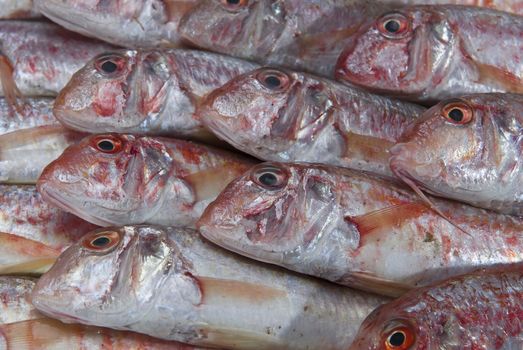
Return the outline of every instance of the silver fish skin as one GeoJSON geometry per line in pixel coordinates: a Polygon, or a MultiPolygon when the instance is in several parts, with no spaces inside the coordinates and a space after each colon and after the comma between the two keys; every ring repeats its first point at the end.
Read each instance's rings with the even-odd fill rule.
{"type": "Polygon", "coordinates": [[[171,50],[123,50],[102,54],[89,62],[75,74],[56,99],[54,114],[67,127],[78,130],[93,133],[114,132],[199,138],[205,138],[206,132],[200,122],[193,116],[196,106],[204,95],[219,87],[238,75],[257,68],[257,65],[227,56],[200,51],[175,49],[171,50]]]}
{"type": "Polygon", "coordinates": [[[243,175],[230,183],[214,202],[207,207],[197,225],[203,236],[222,247],[255,259],[326,279],[341,284],[389,295],[397,296],[409,289],[428,285],[444,279],[481,268],[516,266],[523,267],[523,220],[512,216],[498,214],[456,202],[432,198],[435,205],[448,219],[444,218],[431,209],[407,188],[367,174],[346,169],[316,165],[281,163],[263,163],[255,166],[243,175]]]}
{"type": "MultiPolygon", "coordinates": [[[[449,4],[462,5],[491,8],[499,11],[503,11],[520,15],[523,15],[523,1],[519,0],[392,0],[395,4],[402,5],[420,5],[424,4],[431,5],[445,5],[449,4]]],[[[383,0],[388,1],[390,0],[383,0]]]]}
{"type": "Polygon", "coordinates": [[[357,338],[349,350],[411,349],[416,350],[448,350],[481,349],[518,350],[523,348],[523,269],[512,270],[497,272],[488,272],[482,271],[448,280],[437,285],[412,291],[404,296],[377,309],[366,319],[359,331],[357,338]]]}
{"type": "Polygon", "coordinates": [[[69,146],[81,140],[86,135],[78,132],[66,129],[60,125],[46,125],[37,127],[24,129],[0,135],[0,183],[17,184],[36,184],[37,181],[44,168],[53,161],[69,146]]]}
{"type": "MultiPolygon", "coordinates": [[[[84,235],[97,227],[82,220],[45,202],[37,191],[35,186],[26,186],[0,185],[0,232],[8,233],[29,239],[43,244],[49,247],[48,249],[63,250],[84,235]]],[[[37,253],[35,249],[29,253],[37,253]]],[[[6,246],[5,241],[1,245],[6,246]]],[[[46,254],[48,258],[50,254],[46,254]]]]}
{"type": "Polygon", "coordinates": [[[4,69],[1,77],[6,80],[10,74],[21,94],[25,96],[56,96],[69,80],[73,74],[95,56],[103,52],[116,49],[107,44],[80,36],[78,34],[67,31],[52,23],[40,21],[26,21],[8,20],[0,22],[0,34],[1,52],[8,60],[10,64],[4,63],[4,69]]]}
{"type": "Polygon", "coordinates": [[[427,5],[406,7],[377,16],[368,27],[356,36],[354,44],[346,48],[339,58],[336,69],[336,79],[360,86],[370,91],[391,95],[412,101],[431,103],[465,94],[499,92],[516,93],[523,93],[523,64],[520,59],[523,54],[521,35],[523,31],[523,17],[490,9],[467,6],[450,5],[434,6],[427,5]]]}
{"type": "Polygon", "coordinates": [[[252,159],[212,147],[175,139],[124,134],[99,134],[86,137],[81,141],[65,150],[61,156],[46,167],[38,181],[37,187],[45,200],[88,221],[101,226],[148,223],[162,225],[193,226],[205,208],[231,180],[240,175],[255,163],[252,159]]]}
{"type": "Polygon", "coordinates": [[[201,103],[196,113],[206,127],[235,147],[260,159],[287,162],[292,161],[330,164],[373,172],[382,175],[394,177],[388,165],[390,156],[388,149],[393,146],[410,123],[414,121],[426,109],[416,105],[371,94],[357,88],[351,88],[329,80],[302,73],[265,67],[239,76],[208,95],[201,103]]]}
{"type": "Polygon", "coordinates": [[[5,98],[0,98],[0,135],[24,129],[47,125],[59,125],[58,120],[53,115],[53,110],[54,98],[40,97],[31,98],[29,97],[24,99],[24,102],[21,106],[20,110],[14,110],[5,98]]]}
{"type": "Polygon", "coordinates": [[[390,162],[391,168],[399,178],[407,178],[407,183],[413,182],[413,186],[418,187],[431,194],[466,202],[472,205],[512,215],[523,216],[523,125],[523,95],[494,93],[469,95],[444,101],[426,111],[423,116],[414,122],[403,135],[399,143],[390,150],[391,155],[390,162]]]}
{"type": "Polygon", "coordinates": [[[97,38],[116,45],[134,48],[140,47],[145,48],[170,47],[181,45],[181,39],[178,33],[179,22],[184,13],[197,4],[199,0],[127,0],[122,2],[114,1],[57,0],[35,0],[35,8],[51,20],[72,31],[88,36],[97,38]]]}
{"type": "Polygon", "coordinates": [[[0,0],[0,19],[30,19],[37,18],[41,17],[41,14],[33,8],[33,0],[0,0]]]}
{"type": "MultiPolygon", "coordinates": [[[[30,298],[31,293],[35,285],[35,279],[16,277],[4,276],[0,276],[0,324],[5,324],[45,317],[35,309],[31,303],[30,298]]],[[[0,349],[6,349],[2,347],[2,333],[0,330],[0,349]]]]}
{"type": "Polygon", "coordinates": [[[346,349],[353,339],[354,333],[364,317],[387,299],[295,275],[251,261],[221,249],[204,240],[194,230],[143,226],[125,226],[95,231],[64,252],[52,269],[40,279],[32,294],[32,302],[41,312],[67,323],[75,322],[136,331],[160,338],[182,341],[195,345],[241,349],[346,349]]]}

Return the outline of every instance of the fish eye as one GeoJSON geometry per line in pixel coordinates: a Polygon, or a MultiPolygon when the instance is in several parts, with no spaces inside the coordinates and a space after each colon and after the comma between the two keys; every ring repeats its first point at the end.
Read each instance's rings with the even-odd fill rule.
{"type": "Polygon", "coordinates": [[[120,151],[122,147],[122,142],[119,138],[109,135],[107,136],[100,136],[96,138],[95,139],[93,143],[94,143],[94,147],[99,151],[105,153],[112,154],[116,153],[120,151]]]}
{"type": "Polygon", "coordinates": [[[113,231],[104,231],[102,232],[98,232],[88,235],[83,239],[82,246],[87,249],[92,251],[101,252],[107,252],[113,248],[117,246],[120,241],[120,236],[117,232],[113,231]]]}
{"type": "Polygon", "coordinates": [[[378,29],[382,35],[386,37],[391,39],[395,39],[404,38],[410,31],[411,24],[409,19],[401,13],[391,13],[383,16],[377,21],[378,29]]]}
{"type": "Polygon", "coordinates": [[[95,63],[95,67],[98,71],[104,75],[111,76],[115,75],[115,73],[118,73],[123,70],[126,64],[126,58],[120,55],[114,54],[109,55],[104,55],[96,59],[95,63]]]}
{"type": "Polygon", "coordinates": [[[262,166],[254,169],[253,170],[251,178],[252,178],[253,182],[264,188],[271,190],[280,189],[286,185],[288,178],[287,172],[285,170],[275,166],[262,166]]]}
{"type": "Polygon", "coordinates": [[[442,114],[445,119],[454,124],[461,125],[467,124],[472,121],[473,117],[473,113],[472,109],[469,105],[462,101],[453,101],[444,105],[442,109],[442,114]]]}
{"type": "Polygon", "coordinates": [[[400,326],[393,329],[386,334],[385,343],[385,350],[407,350],[411,348],[415,341],[415,337],[413,332],[410,327],[400,326]]]}
{"type": "Polygon", "coordinates": [[[248,5],[248,0],[221,0],[221,2],[222,6],[226,8],[228,10],[238,10],[248,5]]]}
{"type": "Polygon", "coordinates": [[[289,76],[285,73],[280,71],[274,70],[263,70],[257,74],[257,80],[266,88],[271,91],[281,91],[285,89],[289,86],[290,80],[289,76]]]}

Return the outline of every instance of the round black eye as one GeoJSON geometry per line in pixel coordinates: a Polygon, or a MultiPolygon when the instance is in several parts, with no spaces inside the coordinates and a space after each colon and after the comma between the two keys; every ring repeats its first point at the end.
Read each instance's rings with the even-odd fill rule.
{"type": "Polygon", "coordinates": [[[101,65],[101,69],[106,73],[112,73],[116,71],[118,67],[117,64],[109,60],[107,61],[106,61],[101,65]]]}
{"type": "Polygon", "coordinates": [[[271,89],[277,88],[280,87],[281,83],[281,81],[277,76],[273,75],[268,75],[270,76],[265,77],[264,81],[266,86],[271,89]]]}
{"type": "Polygon", "coordinates": [[[399,31],[401,27],[401,25],[398,21],[394,20],[390,20],[385,23],[384,27],[387,31],[391,33],[395,33],[399,31]]]}
{"type": "Polygon", "coordinates": [[[100,140],[97,145],[99,149],[103,151],[110,152],[114,150],[115,148],[115,146],[113,142],[109,140],[100,140]]]}
{"type": "Polygon", "coordinates": [[[451,109],[448,113],[448,117],[457,122],[461,122],[463,120],[464,116],[464,114],[462,110],[457,108],[453,108],[455,109],[451,109]]]}
{"type": "Polygon", "coordinates": [[[388,340],[389,344],[395,347],[399,347],[403,345],[405,342],[406,338],[404,333],[399,331],[392,334],[391,334],[388,340]]]}
{"type": "Polygon", "coordinates": [[[91,245],[95,247],[103,247],[110,243],[111,241],[108,237],[102,236],[101,236],[91,241],[91,245]]]}
{"type": "Polygon", "coordinates": [[[270,172],[265,172],[267,173],[264,173],[258,178],[260,182],[261,183],[267,186],[272,187],[276,186],[278,183],[278,178],[275,174],[270,172]]]}

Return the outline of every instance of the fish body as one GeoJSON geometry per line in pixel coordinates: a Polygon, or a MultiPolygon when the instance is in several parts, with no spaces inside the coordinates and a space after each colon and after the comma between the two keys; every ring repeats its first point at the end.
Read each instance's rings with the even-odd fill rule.
{"type": "Polygon", "coordinates": [[[195,0],[128,0],[124,2],[111,1],[107,2],[72,0],[35,0],[35,8],[53,21],[70,30],[88,36],[97,38],[120,46],[131,47],[147,47],[152,48],[177,46],[181,44],[178,29],[179,22],[184,13],[192,8],[199,1],[195,0]]]}
{"type": "MultiPolygon", "coordinates": [[[[88,232],[97,227],[86,222],[45,202],[34,186],[0,185],[0,232],[12,234],[47,246],[48,251],[56,250],[61,251],[88,232]]],[[[19,250],[32,256],[39,252],[35,248],[25,252],[24,247],[31,247],[32,244],[11,240],[7,244],[9,236],[2,236],[2,244],[4,248],[11,244],[12,252],[19,250]]],[[[46,252],[45,256],[50,257],[46,252]]],[[[46,251],[43,247],[41,251],[46,251]]]]}
{"type": "Polygon", "coordinates": [[[53,115],[53,110],[54,98],[39,97],[33,98],[29,97],[25,98],[20,110],[13,110],[5,98],[0,98],[0,135],[24,129],[47,125],[59,125],[59,123],[53,115]]]}
{"type": "Polygon", "coordinates": [[[443,350],[484,349],[516,350],[523,348],[523,280],[522,269],[493,273],[480,272],[451,279],[437,285],[413,291],[394,301],[375,310],[364,322],[350,350],[404,349],[443,350]]]}
{"type": "Polygon", "coordinates": [[[256,68],[254,64],[227,56],[199,51],[174,49],[176,50],[123,50],[103,54],[93,59],[75,74],[57,98],[54,108],[54,114],[63,124],[73,129],[95,133],[110,132],[133,133],[201,138],[206,135],[201,124],[193,115],[196,107],[202,96],[219,87],[236,76],[256,68]]]}
{"type": "Polygon", "coordinates": [[[428,110],[408,128],[398,144],[391,149],[391,169],[400,177],[405,177],[429,193],[469,203],[473,205],[513,215],[523,216],[523,116],[520,112],[523,108],[523,95],[491,93],[462,96],[458,99],[445,100],[428,110]]]}
{"type": "Polygon", "coordinates": [[[52,23],[40,21],[26,21],[9,20],[0,22],[0,49],[2,54],[9,62],[2,62],[3,69],[1,73],[5,89],[5,80],[9,80],[10,76],[23,96],[56,96],[69,80],[73,73],[95,56],[103,52],[114,49],[112,46],[71,33],[52,23]]]}
{"type": "Polygon", "coordinates": [[[252,160],[226,151],[181,140],[125,134],[99,134],[84,138],[81,142],[66,149],[60,157],[45,168],[37,184],[39,191],[45,200],[88,221],[101,226],[108,226],[112,224],[139,223],[184,226],[193,226],[203,210],[230,181],[254,164],[252,160]]]}
{"type": "Polygon", "coordinates": [[[0,19],[29,19],[41,17],[40,13],[33,8],[33,0],[2,0],[0,3],[0,19]]]}
{"type": "Polygon", "coordinates": [[[430,5],[449,5],[447,4],[463,5],[480,7],[484,7],[516,14],[523,15],[523,2],[519,0],[393,0],[391,1],[399,5],[421,5],[425,4],[430,5]]]}
{"type": "Polygon", "coordinates": [[[447,220],[431,209],[407,188],[367,174],[346,169],[316,165],[276,163],[262,163],[254,167],[231,183],[204,212],[196,225],[204,236],[218,245],[249,257],[342,284],[373,291],[383,294],[398,295],[409,289],[428,285],[456,275],[482,268],[492,268],[500,266],[523,266],[523,221],[515,217],[498,214],[455,202],[433,199],[438,209],[446,215],[447,220]]]}
{"type": "Polygon", "coordinates": [[[371,94],[359,89],[347,87],[329,80],[302,73],[291,72],[272,68],[263,68],[239,76],[208,95],[202,103],[196,113],[206,127],[235,147],[260,159],[285,162],[294,161],[325,163],[369,171],[392,177],[388,162],[390,155],[387,151],[399,138],[408,125],[418,117],[425,109],[419,106],[371,94]]]}
{"type": "Polygon", "coordinates": [[[523,93],[523,64],[520,59],[523,52],[521,37],[523,30],[523,17],[489,9],[454,5],[434,6],[427,5],[407,7],[383,14],[375,19],[372,24],[355,39],[355,43],[344,50],[337,63],[336,74],[337,79],[361,86],[369,90],[400,97],[414,101],[432,102],[465,94],[495,92],[523,93]]]}
{"type": "MultiPolygon", "coordinates": [[[[5,276],[0,276],[0,324],[5,324],[45,317],[32,306],[30,300],[30,295],[35,285],[34,279],[5,276]]],[[[7,349],[3,347],[2,339],[2,333],[0,330],[0,349],[7,349]]]]}
{"type": "Polygon", "coordinates": [[[40,310],[65,322],[75,322],[136,331],[164,339],[178,340],[196,345],[240,349],[346,349],[352,340],[355,328],[370,311],[387,299],[349,289],[344,289],[256,263],[221,249],[203,240],[196,231],[185,229],[163,228],[152,226],[126,226],[95,231],[64,252],[52,269],[40,279],[32,295],[33,304],[40,310]]]}
{"type": "Polygon", "coordinates": [[[0,182],[11,184],[35,184],[40,175],[45,167],[59,156],[66,148],[82,139],[86,135],[79,132],[66,129],[60,125],[45,125],[38,127],[23,129],[0,135],[0,182]]]}
{"type": "Polygon", "coordinates": [[[47,271],[52,265],[60,254],[60,250],[55,248],[50,247],[45,244],[13,234],[0,232],[0,274],[25,275],[29,274],[34,275],[41,274],[47,271]]]}

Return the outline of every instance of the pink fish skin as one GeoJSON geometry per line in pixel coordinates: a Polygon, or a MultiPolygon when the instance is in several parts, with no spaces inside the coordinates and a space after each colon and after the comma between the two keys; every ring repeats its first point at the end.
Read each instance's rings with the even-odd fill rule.
{"type": "Polygon", "coordinates": [[[136,136],[129,134],[99,134],[86,137],[78,143],[67,148],[60,157],[45,168],[37,184],[38,189],[45,200],[88,221],[101,226],[130,223],[147,223],[164,225],[193,226],[205,208],[230,181],[241,174],[254,164],[252,159],[211,147],[180,140],[156,137],[136,136]]]}
{"type": "Polygon", "coordinates": [[[464,94],[494,92],[508,92],[519,93],[523,92],[523,70],[521,36],[523,29],[523,17],[490,9],[461,6],[446,5],[442,6],[413,6],[386,13],[376,18],[368,28],[357,36],[353,45],[347,46],[339,58],[336,69],[336,78],[342,81],[361,86],[372,91],[383,93],[415,101],[436,101],[464,94]]]}
{"type": "Polygon", "coordinates": [[[523,219],[487,211],[456,202],[432,198],[435,204],[452,223],[425,205],[415,193],[404,187],[364,173],[342,168],[296,163],[261,163],[230,183],[214,202],[207,207],[197,224],[201,233],[209,240],[223,247],[251,258],[281,266],[291,270],[316,276],[341,284],[389,295],[401,295],[405,290],[426,285],[481,268],[493,268],[499,266],[523,266],[523,219]]]}
{"type": "Polygon", "coordinates": [[[265,67],[236,77],[220,88],[213,91],[202,101],[196,114],[205,126],[233,146],[260,159],[276,161],[300,161],[330,164],[368,171],[387,176],[393,177],[388,164],[390,155],[388,149],[393,146],[410,123],[426,109],[416,105],[368,93],[360,89],[348,87],[333,81],[307,74],[265,67]]]}
{"type": "Polygon", "coordinates": [[[414,290],[398,299],[380,307],[370,314],[361,326],[358,335],[349,350],[411,349],[416,350],[461,350],[492,349],[515,350],[523,348],[523,273],[521,269],[496,272],[480,272],[451,279],[434,286],[414,290]]]}
{"type": "Polygon", "coordinates": [[[390,160],[391,169],[401,178],[405,178],[428,193],[461,201],[477,206],[508,214],[523,216],[523,117],[521,113],[523,109],[523,95],[493,93],[468,95],[455,99],[445,100],[428,110],[410,126],[401,138],[399,143],[390,150],[392,156],[390,160]]]}
{"type": "Polygon", "coordinates": [[[414,5],[420,5],[424,4],[431,5],[444,5],[449,4],[464,5],[490,8],[495,10],[508,12],[516,14],[523,15],[523,1],[519,0],[392,0],[395,4],[414,5]]]}
{"type": "Polygon", "coordinates": [[[193,115],[197,105],[204,95],[221,86],[239,74],[256,69],[257,65],[227,56],[200,51],[175,49],[177,50],[122,50],[103,54],[88,62],[84,67],[74,74],[71,80],[58,96],[54,106],[54,115],[67,127],[81,131],[96,133],[112,132],[204,138],[209,134],[193,115]]]}

